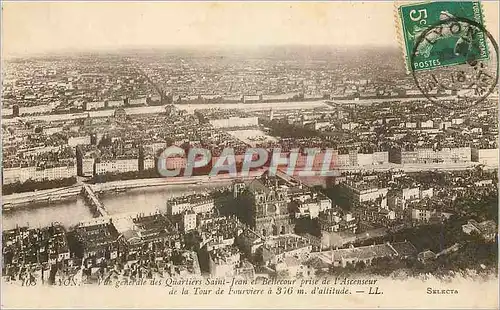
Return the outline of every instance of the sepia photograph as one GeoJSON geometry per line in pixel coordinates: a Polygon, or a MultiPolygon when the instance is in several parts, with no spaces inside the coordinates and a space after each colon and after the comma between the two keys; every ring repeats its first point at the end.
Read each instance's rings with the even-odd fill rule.
{"type": "Polygon", "coordinates": [[[1,34],[1,180],[1,307],[7,309],[32,308],[83,308],[87,309],[152,308],[395,309],[499,309],[498,213],[499,117],[499,1],[2,1],[1,34]]]}

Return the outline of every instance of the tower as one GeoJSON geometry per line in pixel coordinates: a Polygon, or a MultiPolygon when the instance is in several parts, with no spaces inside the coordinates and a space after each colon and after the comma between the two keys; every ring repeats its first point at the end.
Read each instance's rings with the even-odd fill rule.
{"type": "Polygon", "coordinates": [[[233,183],[233,197],[236,199],[242,192],[245,188],[245,184],[243,181],[239,180],[235,180],[233,183]]]}
{"type": "Polygon", "coordinates": [[[13,117],[19,117],[20,111],[19,105],[15,104],[14,106],[13,104],[12,111],[13,109],[13,114],[12,112],[13,117]]]}
{"type": "Polygon", "coordinates": [[[241,199],[248,203],[240,204],[241,209],[246,207],[245,216],[242,220],[258,233],[265,237],[267,236],[293,233],[294,227],[288,207],[288,200],[287,202],[288,193],[286,187],[280,187],[272,180],[262,178],[252,181],[247,187],[248,191],[241,199]]]}

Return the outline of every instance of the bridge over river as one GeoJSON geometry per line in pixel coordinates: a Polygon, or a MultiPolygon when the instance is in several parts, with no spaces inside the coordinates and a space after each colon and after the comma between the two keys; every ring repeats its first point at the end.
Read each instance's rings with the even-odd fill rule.
{"type": "Polygon", "coordinates": [[[85,197],[91,208],[94,213],[99,216],[109,216],[109,214],[105,207],[99,199],[92,188],[87,184],[82,185],[82,193],[84,197],[85,197]]]}

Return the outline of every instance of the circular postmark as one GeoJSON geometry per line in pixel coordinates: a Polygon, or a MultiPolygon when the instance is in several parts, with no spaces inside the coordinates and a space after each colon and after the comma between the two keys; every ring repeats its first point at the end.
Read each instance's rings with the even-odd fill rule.
{"type": "Polygon", "coordinates": [[[449,109],[467,109],[485,100],[494,90],[497,84],[499,72],[498,59],[498,46],[492,35],[479,23],[466,18],[453,17],[442,20],[438,23],[425,29],[417,38],[410,59],[412,75],[418,88],[427,99],[436,104],[449,109]]]}

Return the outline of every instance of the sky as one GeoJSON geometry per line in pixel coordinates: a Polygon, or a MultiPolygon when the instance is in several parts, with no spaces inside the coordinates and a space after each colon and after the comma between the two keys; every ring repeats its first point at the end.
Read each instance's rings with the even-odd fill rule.
{"type": "MultiPolygon", "coordinates": [[[[2,4],[2,55],[7,56],[25,55],[73,50],[93,50],[129,48],[201,45],[241,45],[246,46],[298,44],[344,46],[357,45],[398,46],[394,15],[394,2],[252,2],[248,3],[236,2],[123,2],[15,2],[9,1],[2,4]]],[[[487,27],[494,37],[498,37],[498,2],[488,2],[483,4],[486,17],[487,27]]]]}

